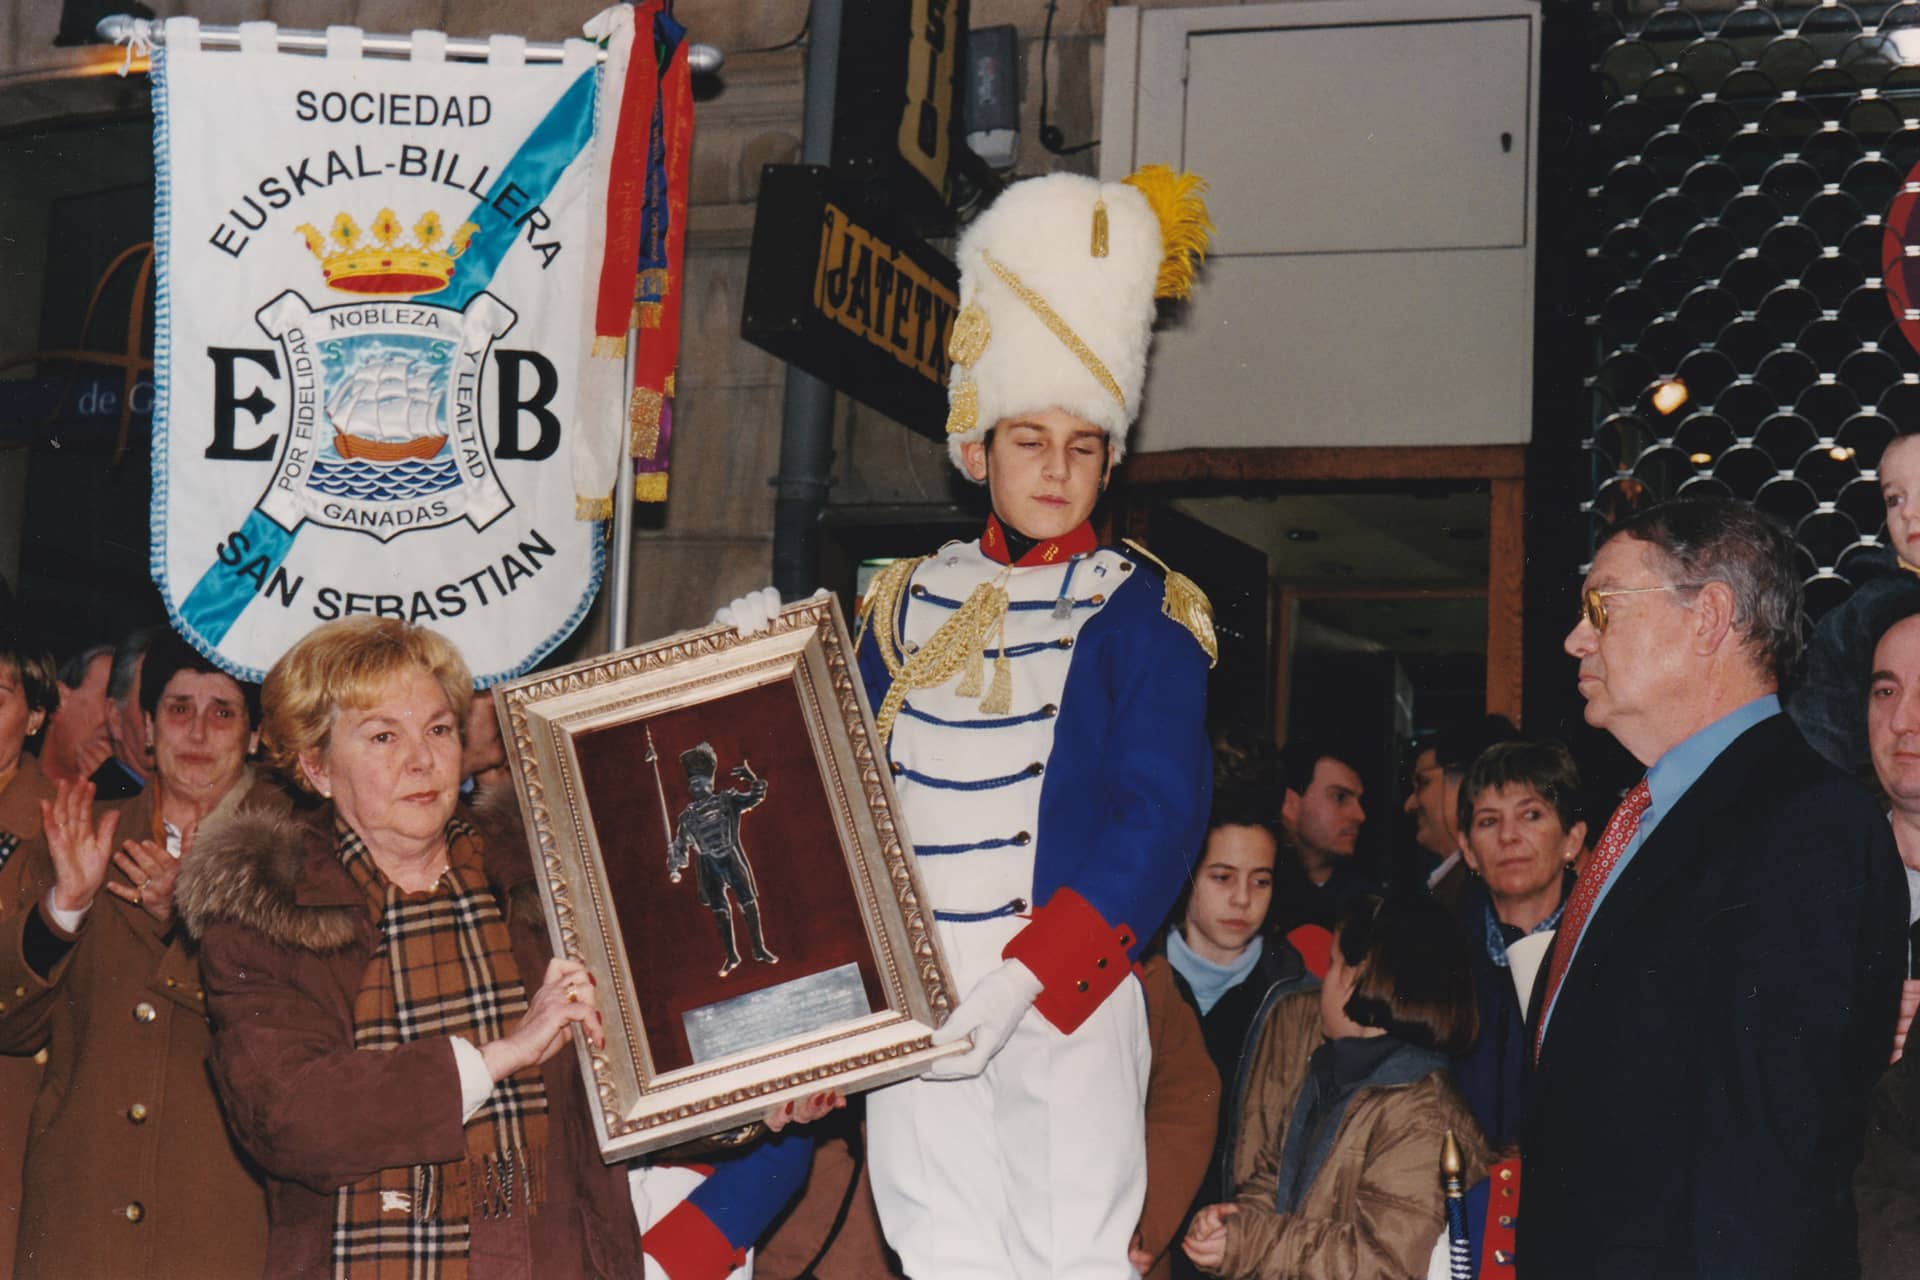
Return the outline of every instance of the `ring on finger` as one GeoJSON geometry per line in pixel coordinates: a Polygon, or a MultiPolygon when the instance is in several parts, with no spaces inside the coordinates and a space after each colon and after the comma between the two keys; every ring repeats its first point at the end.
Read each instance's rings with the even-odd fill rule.
{"type": "Polygon", "coordinates": [[[576,988],[569,986],[566,990],[566,1001],[569,1003],[579,1003],[579,995],[576,988]]]}
{"type": "Polygon", "coordinates": [[[143,906],[143,892],[136,888],[133,900],[136,906],[143,906]]]}

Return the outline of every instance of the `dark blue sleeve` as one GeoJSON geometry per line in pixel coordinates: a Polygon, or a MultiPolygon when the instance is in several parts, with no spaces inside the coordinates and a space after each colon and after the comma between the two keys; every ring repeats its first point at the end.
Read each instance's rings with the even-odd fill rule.
{"type": "Polygon", "coordinates": [[[814,1143],[809,1135],[790,1133],[767,1138],[740,1154],[717,1161],[708,1177],[643,1237],[643,1248],[673,1280],[719,1280],[744,1263],[747,1253],[801,1189],[808,1175],[814,1143]]]}
{"type": "Polygon", "coordinates": [[[1057,889],[1073,889],[1111,926],[1131,926],[1130,956],[1159,925],[1186,878],[1203,838],[1211,800],[1212,762],[1205,721],[1209,660],[1192,633],[1163,614],[1161,581],[1143,566],[1083,631],[1080,642],[1091,650],[1077,657],[1066,681],[1040,814],[1045,866],[1036,869],[1036,898],[1044,904],[1057,889]]]}

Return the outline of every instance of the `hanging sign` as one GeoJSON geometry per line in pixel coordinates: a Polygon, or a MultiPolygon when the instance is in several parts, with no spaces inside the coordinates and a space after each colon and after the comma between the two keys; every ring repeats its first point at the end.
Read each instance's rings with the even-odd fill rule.
{"type": "Polygon", "coordinates": [[[152,567],[177,629],[236,677],[257,679],[292,642],[320,622],[362,613],[432,625],[457,643],[482,683],[524,672],[577,626],[599,584],[603,557],[596,522],[605,494],[578,493],[572,464],[596,433],[579,419],[590,402],[619,404],[620,361],[590,356],[604,220],[592,212],[606,180],[593,175],[597,51],[585,41],[568,41],[561,62],[528,63],[523,41],[496,36],[487,62],[448,62],[438,33],[416,33],[409,59],[362,58],[358,30],[330,28],[327,57],[277,53],[271,24],[244,24],[239,52],[201,49],[193,19],[170,19],[155,59],[157,308],[152,567]]]}
{"type": "Polygon", "coordinates": [[[861,200],[835,171],[816,166],[788,165],[763,168],[743,312],[742,336],[933,440],[944,440],[947,409],[948,341],[957,306],[958,272],[949,259],[861,200]]]}

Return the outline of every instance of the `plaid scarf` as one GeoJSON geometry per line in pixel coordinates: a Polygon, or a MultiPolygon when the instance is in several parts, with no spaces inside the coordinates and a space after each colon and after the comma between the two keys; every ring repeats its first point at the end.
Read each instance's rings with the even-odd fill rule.
{"type": "MultiPolygon", "coordinates": [[[[390,1050],[417,1039],[457,1034],[477,1045],[499,1038],[527,1009],[527,1000],[500,905],[484,874],[478,838],[456,818],[446,827],[449,867],[431,891],[404,893],[379,871],[360,837],[343,823],[336,822],[337,856],[364,893],[381,941],[364,972],[354,1005],[355,1049],[390,1050]]],[[[446,1164],[384,1169],[336,1192],[332,1245],[332,1275],[401,1280],[457,1280],[467,1274],[469,1219],[530,1211],[543,1195],[547,1100],[539,1067],[529,1067],[497,1083],[490,1097],[466,1122],[467,1158],[446,1164]]]]}

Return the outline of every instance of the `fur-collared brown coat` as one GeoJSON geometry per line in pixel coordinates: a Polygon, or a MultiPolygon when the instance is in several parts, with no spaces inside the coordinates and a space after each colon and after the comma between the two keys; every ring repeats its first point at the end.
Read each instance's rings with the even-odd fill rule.
{"type": "MultiPolygon", "coordinates": [[[[211,1067],[238,1142],[267,1172],[272,1221],[267,1273],[277,1278],[327,1275],[335,1190],[382,1168],[462,1160],[466,1152],[459,1079],[450,1037],[428,1037],[382,1053],[354,1049],[353,1005],[377,939],[364,896],[337,859],[332,806],[298,817],[244,817],[203,836],[178,890],[184,921],[201,940],[201,962],[214,1029],[211,1067]]],[[[640,1241],[623,1170],[601,1164],[575,1055],[562,1051],[542,1067],[549,1107],[546,1198],[534,1213],[471,1221],[470,1268],[477,1280],[636,1275],[640,1266],[640,1241]]],[[[531,992],[542,979],[550,954],[530,856],[518,823],[499,805],[484,804],[466,813],[481,837],[489,877],[500,895],[521,977],[531,992]]]]}
{"type": "MultiPolygon", "coordinates": [[[[0,1055],[0,1280],[12,1277],[22,1188],[22,1170],[31,1109],[42,1079],[42,1055],[0,1055]]],[[[42,823],[39,800],[53,798],[55,789],[32,754],[21,754],[15,774],[0,792],[0,920],[14,910],[29,849],[39,839],[42,823]]],[[[0,988],[0,1015],[19,998],[8,988],[0,988]]]]}
{"type": "Polygon", "coordinates": [[[1239,1186],[1237,1213],[1227,1218],[1227,1253],[1218,1275],[1234,1280],[1393,1280],[1426,1274],[1429,1258],[1445,1224],[1440,1162],[1445,1133],[1451,1128],[1463,1149],[1468,1186],[1487,1175],[1488,1151],[1469,1109],[1444,1070],[1405,1086],[1363,1087],[1352,1097],[1327,1158],[1294,1214],[1274,1212],[1279,1157],[1312,1052],[1323,1042],[1317,990],[1290,995],[1275,1006],[1258,1047],[1242,1112],[1242,1135],[1261,1135],[1249,1176],[1239,1186]]]}
{"type": "MultiPolygon", "coordinates": [[[[267,1236],[265,1194],[230,1141],[204,1065],[210,1038],[196,960],[180,928],[164,929],[143,910],[104,891],[96,898],[69,949],[44,980],[26,963],[23,938],[54,878],[44,839],[27,848],[13,907],[0,923],[0,992],[21,993],[0,1016],[0,1053],[49,1052],[45,1078],[33,1100],[15,1276],[177,1277],[210,1280],[261,1275],[267,1236]]],[[[121,813],[115,839],[144,838],[153,830],[155,791],[150,788],[125,801],[102,807],[121,813]]],[[[240,805],[286,805],[281,792],[245,773],[203,825],[203,830],[240,805]]]]}

